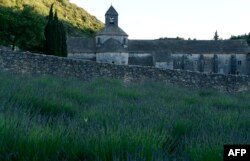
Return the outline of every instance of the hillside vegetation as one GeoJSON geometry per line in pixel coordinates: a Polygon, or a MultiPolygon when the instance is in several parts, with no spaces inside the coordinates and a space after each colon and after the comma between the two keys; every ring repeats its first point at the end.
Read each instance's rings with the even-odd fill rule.
{"type": "Polygon", "coordinates": [[[125,84],[118,80],[95,80],[88,82],[83,82],[76,80],[45,76],[34,77],[28,76],[16,76],[0,72],[0,160],[9,161],[17,160],[22,161],[93,161],[164,161],[168,160],[211,161],[223,161],[223,144],[250,144],[250,94],[239,94],[231,95],[205,90],[191,90],[172,87],[162,83],[149,83],[125,84]]]}
{"type": "Polygon", "coordinates": [[[234,36],[232,35],[230,39],[233,40],[243,39],[247,41],[248,45],[250,45],[250,33],[246,34],[244,34],[236,36],[234,36]]]}
{"type": "Polygon", "coordinates": [[[7,45],[14,44],[18,46],[23,49],[34,51],[42,51],[44,38],[44,29],[47,22],[47,18],[51,4],[54,3],[54,7],[58,14],[59,20],[63,21],[68,35],[73,36],[91,36],[103,26],[101,22],[92,16],[83,9],[78,7],[67,0],[0,0],[0,20],[1,24],[0,29],[0,44],[7,45]]]}

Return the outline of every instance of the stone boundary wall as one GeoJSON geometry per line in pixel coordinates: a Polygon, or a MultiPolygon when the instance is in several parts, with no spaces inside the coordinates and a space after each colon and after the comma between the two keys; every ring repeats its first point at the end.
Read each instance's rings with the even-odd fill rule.
{"type": "Polygon", "coordinates": [[[175,70],[164,70],[151,67],[125,66],[120,65],[104,64],[88,61],[83,61],[44,55],[31,53],[19,52],[8,51],[0,50],[0,70],[4,71],[8,71],[12,73],[17,73],[41,75],[54,75],[62,77],[73,77],[78,78],[82,80],[89,80],[102,77],[120,79],[126,82],[155,81],[162,82],[176,85],[194,88],[209,88],[216,89],[220,91],[236,92],[243,91],[249,91],[250,87],[250,80],[248,76],[221,75],[219,74],[208,74],[196,72],[175,70]]]}

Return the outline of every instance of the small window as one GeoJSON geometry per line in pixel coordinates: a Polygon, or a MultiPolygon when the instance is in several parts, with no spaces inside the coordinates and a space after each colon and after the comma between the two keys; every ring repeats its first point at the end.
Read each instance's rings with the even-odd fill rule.
{"type": "Polygon", "coordinates": [[[238,65],[241,65],[243,63],[240,61],[238,61],[238,65]]]}
{"type": "Polygon", "coordinates": [[[98,36],[97,41],[97,43],[100,44],[101,42],[101,40],[98,36]]]}
{"type": "Polygon", "coordinates": [[[123,39],[123,44],[126,44],[126,38],[123,39]]]}

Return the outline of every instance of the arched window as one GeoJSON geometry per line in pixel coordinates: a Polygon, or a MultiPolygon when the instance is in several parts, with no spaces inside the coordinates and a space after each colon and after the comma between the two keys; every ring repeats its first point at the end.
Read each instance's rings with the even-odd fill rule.
{"type": "Polygon", "coordinates": [[[114,24],[115,17],[114,19],[114,17],[110,17],[110,22],[108,23],[113,24],[114,24]]]}

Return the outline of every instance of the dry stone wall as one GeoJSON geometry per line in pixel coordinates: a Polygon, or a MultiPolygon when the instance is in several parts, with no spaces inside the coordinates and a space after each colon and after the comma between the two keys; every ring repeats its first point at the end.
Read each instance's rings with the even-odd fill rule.
{"type": "Polygon", "coordinates": [[[70,59],[31,53],[17,52],[8,51],[0,50],[0,70],[4,71],[8,71],[12,73],[18,73],[40,75],[54,75],[62,77],[73,77],[78,78],[82,80],[89,80],[97,78],[101,78],[105,77],[110,78],[120,79],[126,82],[155,81],[164,82],[170,84],[194,88],[209,88],[216,89],[222,91],[236,92],[241,91],[249,91],[250,87],[250,80],[248,76],[221,75],[219,74],[208,74],[196,72],[183,71],[177,70],[163,70],[152,67],[126,66],[121,65],[103,64],[94,62],[86,61],[74,60],[70,59]]]}

